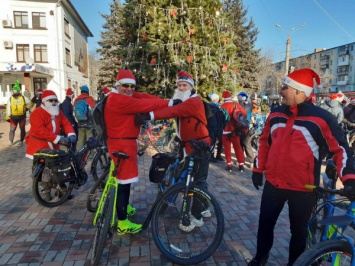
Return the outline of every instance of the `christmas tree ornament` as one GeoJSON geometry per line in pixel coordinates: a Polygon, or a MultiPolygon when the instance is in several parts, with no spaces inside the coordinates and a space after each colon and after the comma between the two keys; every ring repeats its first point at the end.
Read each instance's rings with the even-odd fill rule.
{"type": "Polygon", "coordinates": [[[235,73],[239,72],[238,71],[238,68],[234,68],[233,71],[235,73]]]}
{"type": "Polygon", "coordinates": [[[227,64],[223,64],[222,69],[223,72],[226,72],[228,69],[228,65],[227,64]]]}
{"type": "Polygon", "coordinates": [[[210,25],[211,24],[211,20],[209,18],[207,21],[206,19],[206,24],[210,25]]]}
{"type": "Polygon", "coordinates": [[[156,58],[152,58],[150,62],[150,64],[155,64],[156,62],[156,58]]]}
{"type": "Polygon", "coordinates": [[[145,33],[143,33],[142,36],[145,41],[147,38],[147,34],[145,33]]]}
{"type": "Polygon", "coordinates": [[[193,56],[189,55],[188,57],[187,55],[187,62],[190,63],[193,61],[193,56]]]}
{"type": "Polygon", "coordinates": [[[225,36],[223,39],[223,40],[224,45],[228,42],[228,40],[225,36]]]}
{"type": "Polygon", "coordinates": [[[188,38],[185,38],[184,41],[184,43],[188,43],[189,42],[188,38]]]}
{"type": "Polygon", "coordinates": [[[194,30],[193,28],[189,30],[189,34],[191,37],[191,35],[195,34],[195,28],[194,30]]]}
{"type": "Polygon", "coordinates": [[[175,18],[177,14],[177,12],[174,8],[173,10],[170,10],[170,15],[175,18]]]}

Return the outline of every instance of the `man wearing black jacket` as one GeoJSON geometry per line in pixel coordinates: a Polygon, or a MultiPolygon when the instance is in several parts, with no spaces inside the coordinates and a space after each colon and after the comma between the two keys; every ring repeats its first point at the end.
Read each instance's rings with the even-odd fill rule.
{"type": "Polygon", "coordinates": [[[72,88],[68,88],[66,92],[66,96],[63,102],[61,103],[60,108],[71,124],[77,136],[78,136],[78,125],[74,117],[73,112],[73,106],[72,101],[74,97],[74,91],[72,88]]]}

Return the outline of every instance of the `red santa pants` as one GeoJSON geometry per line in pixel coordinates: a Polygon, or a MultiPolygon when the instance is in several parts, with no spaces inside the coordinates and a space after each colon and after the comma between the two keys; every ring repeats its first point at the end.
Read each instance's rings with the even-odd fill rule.
{"type": "Polygon", "coordinates": [[[222,138],[222,142],[226,159],[227,164],[230,165],[232,164],[231,151],[231,146],[233,145],[234,150],[236,158],[237,158],[239,165],[243,165],[245,161],[244,153],[242,148],[240,144],[240,136],[236,135],[231,136],[231,134],[223,134],[222,138]]]}

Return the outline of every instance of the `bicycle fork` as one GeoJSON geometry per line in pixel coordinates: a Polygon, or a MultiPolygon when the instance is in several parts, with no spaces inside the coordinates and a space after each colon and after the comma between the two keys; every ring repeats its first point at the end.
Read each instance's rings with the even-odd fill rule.
{"type": "Polygon", "coordinates": [[[182,225],[187,226],[191,225],[190,224],[190,215],[191,203],[193,195],[193,192],[190,192],[190,184],[194,181],[194,177],[192,175],[193,168],[194,166],[194,162],[193,158],[190,158],[189,163],[189,165],[187,177],[184,194],[183,197],[183,201],[181,210],[180,214],[180,218],[182,225]]]}

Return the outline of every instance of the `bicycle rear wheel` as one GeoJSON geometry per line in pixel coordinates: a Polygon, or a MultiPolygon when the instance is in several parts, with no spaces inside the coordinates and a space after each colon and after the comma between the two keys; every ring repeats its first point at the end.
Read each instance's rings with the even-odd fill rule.
{"type": "Polygon", "coordinates": [[[193,194],[193,198],[194,204],[200,205],[209,210],[210,214],[209,218],[203,218],[204,225],[200,227],[195,227],[191,232],[184,232],[179,227],[181,220],[180,215],[184,206],[184,202],[183,198],[186,184],[180,183],[174,185],[163,193],[162,197],[157,205],[152,218],[152,233],[155,243],[162,254],[169,260],[174,263],[185,265],[197,264],[209,258],[219,246],[223,238],[224,230],[224,217],[220,206],[215,197],[203,188],[198,186],[192,185],[189,194],[193,194]]]}
{"type": "Polygon", "coordinates": [[[91,173],[94,180],[97,181],[102,174],[105,170],[110,168],[111,159],[108,153],[103,149],[99,149],[95,154],[93,160],[91,164],[91,173]]]}
{"type": "Polygon", "coordinates": [[[111,187],[105,199],[102,211],[98,216],[96,227],[96,230],[92,246],[92,265],[98,265],[100,261],[101,256],[106,243],[107,236],[109,233],[110,226],[112,218],[114,205],[115,195],[115,187],[111,187]]]}
{"type": "Polygon", "coordinates": [[[302,253],[300,257],[296,260],[293,266],[306,266],[310,265],[312,266],[323,265],[321,266],[332,265],[351,265],[351,259],[353,255],[352,247],[347,241],[343,240],[328,240],[319,243],[315,245],[311,248],[302,253]]]}
{"type": "Polygon", "coordinates": [[[251,145],[254,150],[257,151],[257,150],[259,146],[259,140],[261,133],[257,133],[253,134],[250,138],[251,145]]]}
{"type": "Polygon", "coordinates": [[[95,184],[90,191],[87,200],[87,210],[90,212],[96,212],[97,208],[99,203],[107,181],[109,174],[109,169],[106,169],[104,173],[103,173],[95,184]]]}

